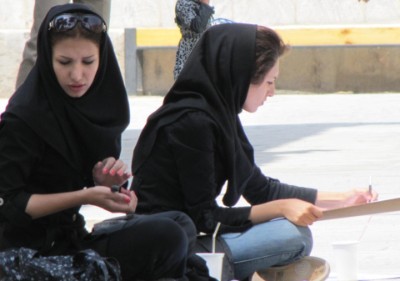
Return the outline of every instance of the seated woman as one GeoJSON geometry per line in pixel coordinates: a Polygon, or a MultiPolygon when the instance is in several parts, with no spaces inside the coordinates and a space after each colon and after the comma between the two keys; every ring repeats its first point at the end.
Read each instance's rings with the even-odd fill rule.
{"type": "MultiPolygon", "coordinates": [[[[21,87],[12,96],[0,122],[0,251],[27,248],[37,251],[41,256],[72,255],[84,249],[91,249],[103,256],[117,259],[123,280],[155,280],[161,278],[182,278],[186,271],[187,257],[194,244],[196,233],[193,223],[186,214],[174,211],[153,215],[135,215],[118,231],[97,235],[86,232],[84,217],[78,212],[82,204],[98,206],[111,212],[134,213],[137,202],[134,192],[121,187],[131,176],[126,165],[119,159],[121,148],[121,135],[129,122],[129,104],[121,74],[105,23],[100,16],[84,5],[78,4],[68,4],[53,7],[42,22],[38,36],[38,55],[36,64],[21,87]],[[113,193],[112,186],[117,186],[113,193]]],[[[3,266],[3,273],[8,274],[3,266]]]]}
{"type": "MultiPolygon", "coordinates": [[[[212,234],[217,224],[221,223],[219,240],[233,268],[234,278],[247,281],[255,272],[264,271],[263,275],[268,281],[275,280],[325,280],[329,273],[329,266],[324,260],[308,256],[312,249],[312,237],[309,226],[323,216],[323,208],[365,203],[376,198],[376,194],[369,194],[367,190],[351,190],[347,192],[322,192],[315,189],[289,185],[264,175],[254,161],[253,149],[245,134],[238,115],[242,110],[253,112],[275,93],[275,85],[279,72],[279,59],[286,51],[287,47],[275,31],[263,26],[233,23],[217,25],[209,28],[195,46],[176,82],[166,96],[162,106],[148,118],[134,151],[132,163],[133,180],[132,187],[139,199],[137,212],[146,213],[157,211],[177,210],[186,212],[195,222],[198,232],[212,234]],[[223,199],[224,206],[220,206],[216,200],[227,181],[227,187],[223,199]],[[251,206],[234,207],[242,195],[251,206]]],[[[211,243],[198,239],[199,246],[207,247],[211,243]]]]}

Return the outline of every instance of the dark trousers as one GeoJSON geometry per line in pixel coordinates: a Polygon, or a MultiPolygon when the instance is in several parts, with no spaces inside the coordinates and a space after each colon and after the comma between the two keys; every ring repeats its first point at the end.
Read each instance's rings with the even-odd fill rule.
{"type": "Polygon", "coordinates": [[[120,227],[111,230],[107,233],[96,234],[96,232],[92,235],[86,246],[98,252],[103,256],[115,258],[120,264],[123,280],[131,281],[134,280],[154,280],[162,278],[180,278],[185,274],[188,255],[193,251],[196,239],[196,230],[190,218],[181,212],[169,211],[169,212],[147,215],[135,215],[120,227]]]}

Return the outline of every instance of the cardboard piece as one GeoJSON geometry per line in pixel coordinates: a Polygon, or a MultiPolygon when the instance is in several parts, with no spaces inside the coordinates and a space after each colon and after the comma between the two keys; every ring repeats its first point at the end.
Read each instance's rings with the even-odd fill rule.
{"type": "Polygon", "coordinates": [[[324,211],[323,216],[320,220],[325,220],[342,218],[358,216],[375,214],[389,212],[400,211],[400,198],[391,199],[373,202],[365,204],[347,207],[328,210],[324,211]]]}

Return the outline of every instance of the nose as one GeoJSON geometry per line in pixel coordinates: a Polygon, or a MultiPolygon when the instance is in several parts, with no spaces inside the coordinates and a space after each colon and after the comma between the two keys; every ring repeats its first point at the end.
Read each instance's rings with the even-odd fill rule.
{"type": "Polygon", "coordinates": [[[81,65],[77,64],[73,66],[70,73],[70,77],[72,80],[72,81],[76,82],[80,81],[83,75],[83,69],[81,65]]]}
{"type": "Polygon", "coordinates": [[[275,93],[275,84],[272,84],[274,85],[270,85],[272,86],[268,89],[267,94],[268,97],[273,97],[275,93]]]}

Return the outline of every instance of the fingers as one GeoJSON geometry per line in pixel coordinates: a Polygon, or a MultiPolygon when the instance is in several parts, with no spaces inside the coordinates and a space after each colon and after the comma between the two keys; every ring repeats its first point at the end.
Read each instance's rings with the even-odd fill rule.
{"type": "Polygon", "coordinates": [[[135,211],[137,203],[136,195],[132,196],[132,192],[127,191],[127,193],[123,192],[122,191],[123,190],[127,190],[122,188],[121,189],[121,192],[113,193],[110,204],[110,211],[117,212],[131,213],[135,211]]]}
{"type": "Polygon", "coordinates": [[[123,161],[119,159],[117,161],[114,157],[110,157],[105,159],[101,162],[103,167],[102,166],[102,170],[103,174],[109,174],[113,176],[117,175],[123,177],[128,178],[132,175],[127,171],[127,166],[123,161]]]}
{"type": "Polygon", "coordinates": [[[130,172],[125,171],[125,172],[122,173],[122,175],[119,175],[119,172],[118,175],[120,178],[120,182],[124,183],[132,176],[130,172]]]}
{"type": "Polygon", "coordinates": [[[317,207],[313,205],[311,205],[303,214],[303,215],[300,221],[300,225],[304,226],[308,226],[311,225],[316,221],[323,216],[322,210],[317,207]]]}
{"type": "Polygon", "coordinates": [[[371,201],[377,201],[379,196],[377,192],[373,190],[372,192],[372,196],[371,201]]]}
{"type": "Polygon", "coordinates": [[[131,173],[127,171],[127,165],[121,160],[117,160],[112,157],[108,157],[102,161],[95,164],[93,171],[93,176],[94,180],[98,185],[109,186],[116,184],[121,185],[127,181],[131,177],[131,173]]]}
{"type": "Polygon", "coordinates": [[[126,189],[127,188],[121,187],[119,192],[120,192],[130,197],[132,196],[132,192],[134,195],[134,192],[126,189]]]}
{"type": "Polygon", "coordinates": [[[101,173],[103,165],[102,161],[98,161],[100,162],[97,162],[94,166],[92,170],[92,173],[96,174],[100,172],[101,173]]]}
{"type": "Polygon", "coordinates": [[[369,191],[368,189],[365,189],[361,190],[357,190],[355,193],[353,197],[353,201],[354,201],[352,205],[356,205],[363,204],[375,201],[378,199],[378,194],[377,192],[373,190],[369,191]]]}
{"type": "Polygon", "coordinates": [[[134,191],[130,191],[122,187],[116,186],[112,186],[110,190],[114,193],[119,193],[120,195],[116,198],[114,200],[116,203],[124,205],[124,212],[128,212],[133,213],[136,209],[138,200],[134,191]],[[126,210],[125,207],[129,207],[126,210]]]}
{"type": "Polygon", "coordinates": [[[131,212],[135,212],[137,206],[138,200],[138,199],[134,191],[130,191],[131,200],[130,205],[130,206],[132,210],[131,212]]]}
{"type": "Polygon", "coordinates": [[[296,203],[295,209],[292,210],[296,212],[294,212],[288,217],[287,218],[291,221],[297,225],[303,226],[307,226],[311,225],[316,221],[323,216],[323,214],[322,209],[310,203],[299,200],[297,200],[297,205],[296,203]]]}
{"type": "Polygon", "coordinates": [[[115,170],[117,165],[116,165],[118,161],[114,157],[110,157],[105,159],[102,161],[103,166],[102,169],[103,174],[106,174],[115,175],[115,170]]]}
{"type": "Polygon", "coordinates": [[[314,205],[313,205],[311,209],[311,212],[315,219],[316,220],[322,217],[323,215],[323,209],[318,207],[314,205]]]}
{"type": "Polygon", "coordinates": [[[367,195],[367,202],[370,202],[377,201],[378,197],[378,193],[376,191],[372,190],[370,191],[368,191],[366,197],[367,195]]]}

